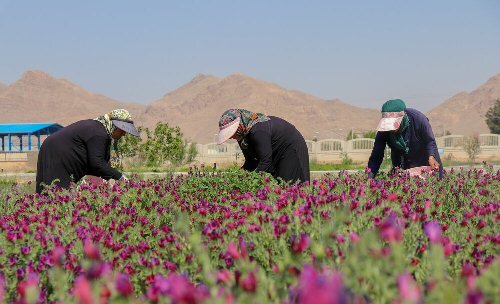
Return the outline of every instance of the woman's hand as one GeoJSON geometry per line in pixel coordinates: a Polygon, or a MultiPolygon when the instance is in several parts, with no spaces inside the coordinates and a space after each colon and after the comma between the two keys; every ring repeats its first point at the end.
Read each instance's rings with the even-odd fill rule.
{"type": "Polygon", "coordinates": [[[439,169],[440,165],[438,161],[433,157],[435,156],[429,156],[428,162],[429,160],[429,165],[430,165],[432,169],[436,170],[439,169]]]}

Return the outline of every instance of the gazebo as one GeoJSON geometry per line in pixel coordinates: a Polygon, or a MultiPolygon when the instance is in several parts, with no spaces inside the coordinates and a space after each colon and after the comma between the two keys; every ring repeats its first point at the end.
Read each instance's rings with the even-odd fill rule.
{"type": "Polygon", "coordinates": [[[63,128],[64,127],[56,123],[21,123],[17,124],[0,124],[0,136],[2,144],[1,147],[1,152],[19,152],[36,150],[40,150],[41,140],[41,136],[49,136],[54,133],[63,128]],[[37,139],[36,147],[32,145],[32,138],[34,135],[37,139]],[[23,137],[27,137],[26,145],[23,144],[23,137]]]}

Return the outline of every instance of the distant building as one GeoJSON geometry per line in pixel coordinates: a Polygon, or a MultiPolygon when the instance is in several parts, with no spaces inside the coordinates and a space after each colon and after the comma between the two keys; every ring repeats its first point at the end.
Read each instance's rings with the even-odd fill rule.
{"type": "Polygon", "coordinates": [[[17,152],[38,151],[40,149],[41,143],[45,138],[58,131],[64,127],[56,123],[20,123],[18,124],[0,124],[0,130],[1,148],[0,152],[4,152],[8,153],[17,152]]]}

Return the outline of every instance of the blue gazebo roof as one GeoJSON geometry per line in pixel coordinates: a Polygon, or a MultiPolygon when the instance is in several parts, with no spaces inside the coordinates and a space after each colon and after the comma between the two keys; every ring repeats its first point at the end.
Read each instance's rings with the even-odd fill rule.
{"type": "Polygon", "coordinates": [[[30,134],[49,135],[63,128],[64,127],[56,123],[52,123],[28,123],[6,124],[0,124],[0,134],[6,135],[7,134],[30,134]]]}

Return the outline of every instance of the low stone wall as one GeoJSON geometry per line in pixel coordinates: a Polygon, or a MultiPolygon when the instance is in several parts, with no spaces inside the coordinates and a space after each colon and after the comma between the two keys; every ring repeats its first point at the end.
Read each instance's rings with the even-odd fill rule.
{"type": "MultiPolygon", "coordinates": [[[[310,161],[318,163],[338,163],[342,162],[343,157],[348,157],[355,162],[362,163],[368,162],[374,143],[374,139],[364,138],[349,140],[327,139],[316,141],[305,140],[308,146],[310,161]]],[[[214,143],[203,145],[197,144],[198,155],[196,161],[209,164],[214,163],[222,164],[235,163],[241,163],[243,156],[239,147],[236,143],[231,143],[220,145],[214,143]]],[[[466,136],[458,135],[443,136],[435,139],[441,154],[441,158],[450,160],[461,161],[467,161],[469,157],[463,147],[463,142],[466,136]]],[[[476,160],[483,161],[500,160],[500,135],[490,134],[482,134],[478,136],[481,144],[481,151],[476,158],[476,160]]],[[[386,155],[390,155],[390,149],[386,148],[386,155]]]]}
{"type": "Polygon", "coordinates": [[[37,163],[38,152],[34,151],[35,152],[16,152],[14,153],[0,152],[0,172],[18,172],[35,171],[37,163]]]}
{"type": "MultiPolygon", "coordinates": [[[[343,157],[348,157],[358,163],[364,163],[368,162],[374,143],[374,139],[364,138],[345,141],[337,139],[326,139],[318,141],[314,141],[306,140],[309,152],[310,161],[318,163],[338,163],[342,162],[343,157]]],[[[244,159],[243,154],[236,143],[231,143],[220,145],[214,143],[209,144],[197,144],[198,155],[195,160],[199,163],[211,164],[216,163],[221,165],[236,164],[242,165],[244,159]]],[[[36,171],[36,167],[38,152],[36,151],[18,152],[12,153],[0,152],[0,172],[36,171]]],[[[436,138],[436,142],[441,151],[441,158],[444,160],[467,161],[468,156],[463,147],[464,136],[458,135],[451,135],[442,137],[436,138]]],[[[483,161],[500,160],[500,135],[490,134],[480,134],[479,138],[481,145],[481,151],[475,160],[483,161]]],[[[390,155],[390,150],[386,149],[386,155],[390,155]]]]}

